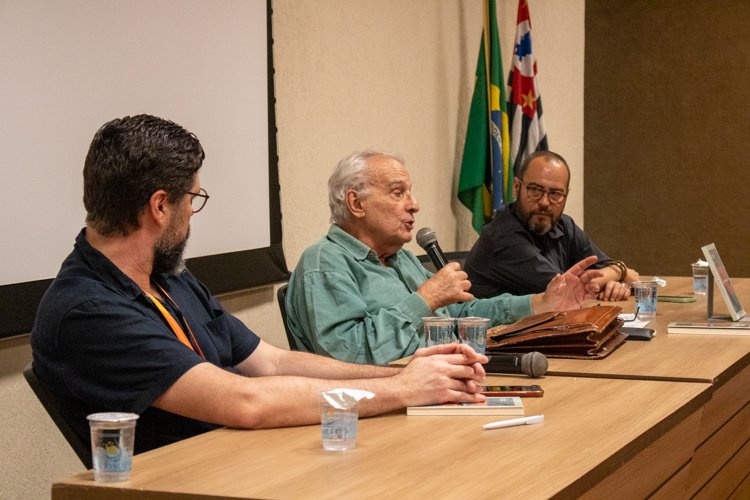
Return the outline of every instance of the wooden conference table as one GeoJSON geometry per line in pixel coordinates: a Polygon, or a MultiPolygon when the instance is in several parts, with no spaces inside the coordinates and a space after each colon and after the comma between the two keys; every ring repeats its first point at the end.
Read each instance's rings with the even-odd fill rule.
{"type": "MultiPolygon", "coordinates": [[[[649,323],[648,327],[656,330],[655,338],[647,342],[628,341],[612,355],[601,362],[584,360],[551,359],[548,373],[570,376],[597,376],[654,380],[673,380],[712,383],[718,389],[738,374],[750,364],[750,336],[667,334],[667,324],[674,321],[706,322],[706,299],[704,295],[694,303],[680,303],[658,302],[656,318],[649,323]]],[[[674,277],[666,278],[667,286],[658,290],[660,295],[692,295],[692,278],[674,277]]],[[[750,279],[733,279],[732,284],[745,308],[750,312],[750,279]]],[[[713,304],[717,313],[728,315],[727,309],[718,290],[713,304]]],[[[635,313],[634,301],[632,296],[627,302],[614,303],[623,307],[623,313],[635,313]]],[[[594,305],[599,302],[592,301],[583,305],[594,305]]]]}
{"type": "MultiPolygon", "coordinates": [[[[689,336],[666,335],[667,321],[700,319],[699,304],[658,304],[656,322],[658,336],[650,342],[629,342],[605,360],[582,362],[550,360],[551,374],[537,381],[546,392],[542,399],[525,398],[526,415],[545,414],[545,423],[486,431],[480,425],[503,417],[408,417],[401,411],[359,421],[357,449],[345,452],[326,452],[322,447],[319,426],[247,431],[222,429],[137,456],[133,461],[133,473],[130,482],[106,485],[94,483],[91,470],[52,485],[52,499],[283,498],[379,497],[498,498],[692,498],[750,498],[750,445],[746,445],[750,428],[748,357],[750,346],[749,337],[689,336]]],[[[530,378],[509,376],[488,376],[488,384],[531,384],[530,378]]],[[[750,305],[750,280],[732,280],[742,302],[750,305]]],[[[659,292],[676,295],[689,279],[667,278],[669,287],[659,292]]]]}
{"type": "MultiPolygon", "coordinates": [[[[704,295],[695,303],[680,303],[658,302],[656,318],[647,326],[657,331],[655,338],[648,342],[629,341],[602,362],[579,360],[551,359],[548,374],[582,377],[612,377],[625,379],[687,381],[713,384],[713,397],[704,410],[690,473],[689,497],[698,492],[714,495],[717,487],[730,491],[742,482],[749,483],[750,465],[750,342],[750,336],[667,334],[667,323],[675,321],[706,322],[707,303],[704,295]]],[[[692,278],[666,278],[667,286],[658,290],[660,295],[687,295],[692,293],[692,278]]],[[[743,306],[750,311],[750,279],[733,279],[732,283],[743,306]]],[[[715,314],[728,315],[728,311],[717,289],[714,301],[715,314]]],[[[634,301],[632,297],[623,307],[625,313],[634,313],[634,301]]],[[[705,498],[726,498],[718,495],[705,498]]]]}
{"type": "MultiPolygon", "coordinates": [[[[504,417],[459,416],[455,417],[406,416],[404,411],[358,421],[358,440],[355,450],[343,452],[323,451],[320,426],[248,431],[222,429],[134,457],[131,482],[101,486],[93,482],[93,472],[89,471],[53,485],[52,499],[278,498],[360,498],[383,497],[432,498],[576,498],[620,469],[624,462],[638,472],[639,482],[628,484],[626,476],[618,477],[617,486],[638,487],[643,498],[670,478],[671,471],[690,459],[701,408],[710,397],[710,384],[561,377],[547,377],[540,381],[546,393],[543,398],[525,398],[526,415],[545,414],[544,423],[496,430],[483,430],[481,425],[504,417]],[[662,462],[659,457],[668,453],[671,459],[662,462]]],[[[527,382],[528,378],[495,377],[493,383],[527,382]]],[[[619,491],[610,487],[604,493],[619,491]]]]}

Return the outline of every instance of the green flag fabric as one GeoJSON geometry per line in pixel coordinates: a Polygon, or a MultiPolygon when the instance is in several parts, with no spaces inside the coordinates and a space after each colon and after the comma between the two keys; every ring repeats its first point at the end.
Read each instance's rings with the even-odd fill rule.
{"type": "Polygon", "coordinates": [[[496,15],[495,0],[485,0],[485,27],[483,31],[475,77],[475,87],[471,103],[458,189],[458,198],[472,213],[472,226],[479,233],[483,224],[491,219],[495,211],[512,201],[512,173],[509,168],[509,137],[505,90],[496,15]]]}

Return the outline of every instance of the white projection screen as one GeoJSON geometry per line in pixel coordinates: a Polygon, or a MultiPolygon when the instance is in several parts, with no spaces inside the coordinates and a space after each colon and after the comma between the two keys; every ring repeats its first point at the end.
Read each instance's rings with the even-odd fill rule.
{"type": "Polygon", "coordinates": [[[288,273],[281,246],[281,223],[275,129],[270,0],[0,0],[0,157],[4,189],[0,201],[0,338],[30,332],[39,300],[73,246],[75,237],[86,222],[82,199],[82,168],[90,141],[99,127],[113,118],[144,113],[170,119],[196,134],[207,156],[200,171],[201,184],[211,196],[205,209],[191,220],[191,238],[187,249],[188,268],[215,293],[224,293],[286,280],[288,273]]]}

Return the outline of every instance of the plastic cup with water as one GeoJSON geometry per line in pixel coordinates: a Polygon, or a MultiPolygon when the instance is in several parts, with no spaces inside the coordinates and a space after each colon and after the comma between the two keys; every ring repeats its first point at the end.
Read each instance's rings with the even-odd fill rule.
{"type": "Polygon", "coordinates": [[[339,451],[355,449],[356,444],[359,400],[365,398],[369,399],[375,396],[372,392],[350,389],[318,390],[321,414],[321,426],[323,449],[339,451]]]}
{"type": "Polygon", "coordinates": [[[92,457],[95,482],[114,483],[128,481],[131,474],[134,445],[136,420],[140,417],[136,414],[128,413],[107,412],[88,415],[91,437],[92,457]]]}
{"type": "Polygon", "coordinates": [[[657,291],[658,283],[654,281],[637,281],[633,283],[633,290],[635,298],[636,306],[638,313],[637,319],[641,321],[649,321],[655,318],[657,302],[657,291]]]}
{"type": "Polygon", "coordinates": [[[457,323],[458,335],[461,342],[470,345],[478,354],[485,354],[487,330],[490,320],[486,318],[474,317],[457,318],[457,323]]]}
{"type": "Polygon", "coordinates": [[[706,295],[708,290],[708,277],[709,269],[707,265],[695,264],[691,264],[692,270],[694,289],[694,295],[706,295]]]}
{"type": "Polygon", "coordinates": [[[424,317],[422,319],[424,324],[425,340],[425,345],[428,347],[441,344],[447,344],[452,342],[453,338],[455,319],[446,317],[424,317]]]}

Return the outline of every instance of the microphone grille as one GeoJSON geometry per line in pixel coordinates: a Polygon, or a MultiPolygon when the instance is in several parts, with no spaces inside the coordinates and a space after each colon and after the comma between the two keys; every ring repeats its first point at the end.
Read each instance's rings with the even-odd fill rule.
{"type": "Polygon", "coordinates": [[[531,352],[523,355],[521,359],[521,371],[532,378],[537,378],[543,376],[546,372],[548,368],[548,360],[541,352],[531,352]]]}
{"type": "Polygon", "coordinates": [[[416,237],[418,245],[424,249],[428,245],[437,241],[436,233],[431,228],[425,227],[419,230],[416,237]]]}

